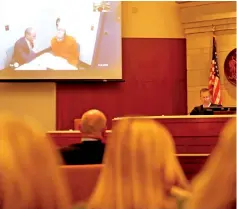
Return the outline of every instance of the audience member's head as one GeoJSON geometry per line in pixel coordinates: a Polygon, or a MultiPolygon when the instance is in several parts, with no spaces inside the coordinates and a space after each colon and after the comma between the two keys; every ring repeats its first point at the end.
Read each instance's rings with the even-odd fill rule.
{"type": "Polygon", "coordinates": [[[62,21],[59,17],[56,22],[57,31],[56,36],[57,41],[63,41],[66,34],[66,29],[67,27],[65,21],[62,21]]]}
{"type": "Polygon", "coordinates": [[[107,141],[104,159],[104,167],[101,173],[97,184],[89,204],[89,208],[98,209],[98,208],[129,209],[135,209],[144,208],[151,209],[160,208],[164,209],[171,208],[176,208],[176,199],[171,197],[171,190],[174,185],[187,188],[187,181],[179,163],[175,155],[175,146],[171,135],[163,125],[147,119],[127,119],[125,118],[115,124],[111,135],[107,141]]]}
{"type": "Polygon", "coordinates": [[[25,32],[25,37],[29,42],[33,43],[35,41],[36,37],[36,31],[31,27],[30,27],[26,29],[25,32]]]}
{"type": "Polygon", "coordinates": [[[65,181],[59,167],[61,160],[52,143],[50,138],[47,137],[44,132],[42,132],[35,121],[25,118],[17,119],[13,116],[9,115],[1,115],[0,118],[0,194],[0,201],[1,209],[63,209],[67,209],[71,208],[69,195],[65,181]]]}
{"type": "Polygon", "coordinates": [[[81,125],[80,130],[84,138],[85,137],[89,137],[93,138],[102,139],[103,137],[103,133],[106,129],[106,125],[107,121],[106,116],[101,111],[94,109],[93,109],[86,112],[82,115],[81,121],[81,125]]]}
{"type": "Polygon", "coordinates": [[[211,103],[211,96],[208,88],[202,88],[200,91],[200,97],[202,104],[202,105],[207,106],[211,103]]]}
{"type": "Polygon", "coordinates": [[[213,152],[211,153],[210,157],[205,165],[203,169],[192,182],[193,196],[188,203],[187,208],[194,209],[207,209],[226,208],[227,204],[236,199],[236,194],[236,117],[228,122],[220,135],[219,141],[213,152]]]}

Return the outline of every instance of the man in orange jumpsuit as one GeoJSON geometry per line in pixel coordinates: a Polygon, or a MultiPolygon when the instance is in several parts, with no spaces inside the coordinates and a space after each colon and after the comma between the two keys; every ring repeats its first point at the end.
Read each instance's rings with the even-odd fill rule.
{"type": "Polygon", "coordinates": [[[51,48],[54,55],[57,56],[61,57],[67,60],[68,62],[69,63],[77,67],[78,67],[79,61],[79,54],[78,45],[76,41],[73,37],[66,34],[66,30],[64,25],[63,27],[63,23],[62,25],[60,19],[57,23],[57,33],[55,37],[51,40],[51,48]]]}

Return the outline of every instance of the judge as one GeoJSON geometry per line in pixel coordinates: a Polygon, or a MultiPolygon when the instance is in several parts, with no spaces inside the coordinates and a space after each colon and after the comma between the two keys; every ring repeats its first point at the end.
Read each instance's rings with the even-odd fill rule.
{"type": "Polygon", "coordinates": [[[203,87],[200,91],[200,99],[202,103],[200,106],[197,106],[193,108],[193,109],[190,113],[190,115],[204,115],[205,109],[205,108],[212,107],[218,107],[222,105],[219,105],[211,103],[211,96],[209,90],[210,89],[204,88],[203,87]]]}

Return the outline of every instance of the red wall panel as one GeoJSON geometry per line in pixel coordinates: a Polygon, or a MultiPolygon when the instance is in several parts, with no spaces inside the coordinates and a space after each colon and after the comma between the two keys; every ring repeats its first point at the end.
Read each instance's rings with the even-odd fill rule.
{"type": "Polygon", "coordinates": [[[186,39],[141,38],[122,38],[123,77],[126,82],[90,83],[84,83],[70,84],[58,83],[56,92],[57,126],[57,130],[62,130],[73,129],[73,122],[74,118],[80,118],[83,112],[89,109],[94,108],[101,109],[108,117],[109,121],[108,125],[110,129],[112,118],[127,115],[181,115],[187,113],[187,90],[186,59],[186,39]]]}

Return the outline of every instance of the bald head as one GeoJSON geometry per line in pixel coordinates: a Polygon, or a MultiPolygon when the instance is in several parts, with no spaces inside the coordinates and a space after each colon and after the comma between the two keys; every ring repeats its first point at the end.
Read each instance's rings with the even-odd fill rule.
{"type": "Polygon", "coordinates": [[[96,137],[101,137],[102,131],[104,131],[106,128],[106,124],[107,120],[105,115],[101,111],[94,109],[93,109],[84,113],[81,119],[81,132],[84,134],[92,135],[96,137]]]}
{"type": "Polygon", "coordinates": [[[30,27],[26,29],[25,32],[25,37],[28,41],[33,42],[34,41],[36,37],[36,33],[34,29],[31,27],[30,27]]]}
{"type": "Polygon", "coordinates": [[[26,35],[32,35],[30,34],[35,33],[35,30],[31,27],[27,28],[26,27],[25,34],[26,35]]]}

